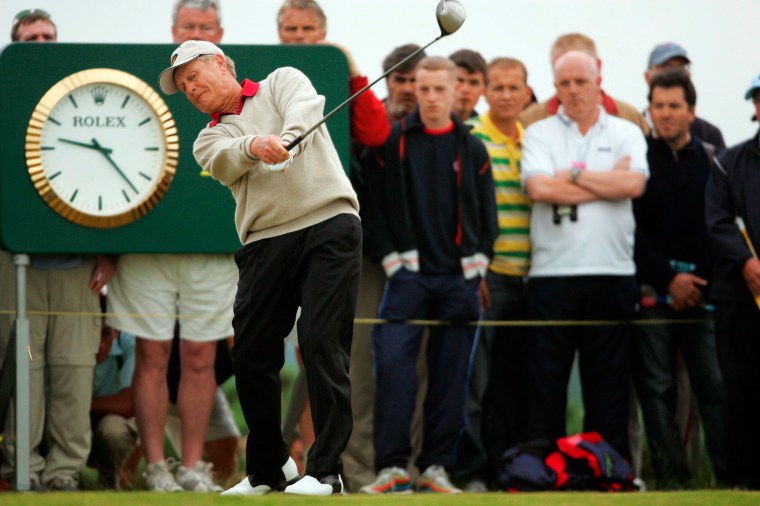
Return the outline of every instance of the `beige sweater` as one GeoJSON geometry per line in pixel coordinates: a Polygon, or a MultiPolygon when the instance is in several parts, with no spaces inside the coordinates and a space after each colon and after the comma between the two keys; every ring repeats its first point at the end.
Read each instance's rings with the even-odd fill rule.
{"type": "Polygon", "coordinates": [[[236,202],[235,221],[241,243],[246,244],[257,240],[281,235],[306,228],[343,213],[358,215],[359,206],[356,195],[342,167],[325,125],[316,130],[296,147],[293,162],[284,172],[269,172],[258,159],[250,154],[250,145],[255,137],[274,134],[289,142],[321,120],[325,98],[317,94],[307,77],[295,68],[285,67],[274,71],[260,83],[260,88],[254,96],[246,99],[240,115],[223,115],[217,125],[201,130],[194,144],[194,154],[198,163],[215,178],[230,189],[236,202]]]}

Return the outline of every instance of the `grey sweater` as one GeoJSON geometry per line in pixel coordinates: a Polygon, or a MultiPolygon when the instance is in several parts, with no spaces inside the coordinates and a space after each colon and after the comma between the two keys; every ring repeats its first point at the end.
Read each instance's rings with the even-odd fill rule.
{"type": "Polygon", "coordinates": [[[194,155],[198,163],[217,180],[230,189],[236,202],[235,221],[240,240],[244,244],[301,230],[343,213],[358,215],[359,204],[356,195],[342,167],[326,127],[322,125],[296,147],[293,162],[284,172],[269,172],[258,159],[251,155],[250,146],[255,136],[278,135],[284,140],[291,141],[321,119],[325,100],[323,96],[318,95],[306,76],[295,68],[285,67],[276,70],[260,83],[260,88],[254,96],[246,99],[240,114],[222,115],[218,123],[201,131],[194,144],[194,155]]]}

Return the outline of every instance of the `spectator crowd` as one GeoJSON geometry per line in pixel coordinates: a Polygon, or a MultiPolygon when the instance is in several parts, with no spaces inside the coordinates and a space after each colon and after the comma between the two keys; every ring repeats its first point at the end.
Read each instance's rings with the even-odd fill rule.
{"type": "MultiPolygon", "coordinates": [[[[236,75],[233,59],[219,48],[224,36],[220,0],[177,0],[170,35],[178,47],[160,82],[164,93],[183,92],[196,108],[213,116],[209,125],[199,124],[194,154],[204,171],[233,191],[241,250],[233,254],[32,255],[27,279],[30,316],[30,485],[33,490],[80,491],[84,468],[96,468],[99,487],[260,495],[275,490],[310,495],[341,493],[480,492],[497,489],[502,455],[515,445],[567,436],[568,385],[576,358],[584,411],[582,432],[598,432],[630,465],[638,488],[677,489],[703,486],[688,439],[705,440],[713,486],[760,490],[760,444],[753,431],[760,423],[760,259],[760,137],[727,148],[719,128],[699,116],[687,49],[674,42],[654,43],[645,71],[647,104],[629,105],[601,86],[602,63],[593,40],[580,32],[560,35],[548,50],[556,94],[542,99],[530,88],[526,64],[509,54],[486,61],[475,49],[463,48],[446,57],[428,55],[413,43],[390,49],[383,65],[388,96],[382,100],[370,89],[350,104],[351,165],[342,172],[325,129],[289,152],[283,148],[298,134],[286,129],[291,114],[307,124],[324,113],[307,78],[291,68],[278,69],[259,84],[236,75]],[[298,306],[297,353],[308,387],[299,410],[298,443],[307,447],[303,459],[293,442],[280,439],[279,372],[285,354],[279,343],[293,328],[298,306]],[[249,432],[244,453],[237,449],[242,438],[221,385],[233,372],[249,432]],[[208,105],[193,90],[203,85],[225,91],[228,103],[208,105]],[[353,325],[351,316],[384,320],[376,325],[353,325]],[[296,193],[300,206],[279,207],[296,193]],[[141,316],[158,313],[179,317],[158,319],[141,316]],[[167,439],[177,460],[164,454],[167,439]],[[57,312],[106,315],[72,317],[57,312]]],[[[276,29],[282,44],[330,44],[345,54],[351,95],[369,83],[347,48],[327,38],[327,17],[316,0],[285,0],[278,12],[276,29]]],[[[13,254],[0,248],[0,383],[9,381],[16,290],[13,254]]],[[[12,42],[56,42],[58,30],[49,12],[29,8],[12,20],[12,42]]],[[[0,399],[3,481],[15,486],[15,402],[0,399]]],[[[745,99],[760,113],[760,76],[750,71],[745,99]]]]}

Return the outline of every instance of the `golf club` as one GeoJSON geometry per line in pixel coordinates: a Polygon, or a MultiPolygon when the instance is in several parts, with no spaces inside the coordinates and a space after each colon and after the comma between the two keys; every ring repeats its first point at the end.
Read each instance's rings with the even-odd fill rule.
{"type": "Polygon", "coordinates": [[[382,79],[389,75],[393,71],[442,38],[456,32],[463,24],[465,20],[466,14],[464,7],[458,0],[441,0],[437,6],[436,11],[436,17],[441,31],[440,35],[423,47],[421,47],[396,64],[370,83],[350,97],[327,114],[317,123],[295,139],[285,149],[290,151],[314,131],[334,115],[382,79]]]}

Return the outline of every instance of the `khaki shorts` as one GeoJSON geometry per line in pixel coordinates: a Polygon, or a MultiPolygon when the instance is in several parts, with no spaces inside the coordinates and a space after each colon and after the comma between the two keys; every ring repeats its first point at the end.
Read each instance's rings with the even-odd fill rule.
{"type": "Polygon", "coordinates": [[[232,335],[232,308],[237,287],[238,272],[232,255],[212,254],[130,254],[119,257],[117,272],[108,285],[108,311],[115,314],[107,319],[111,326],[148,340],[167,341],[173,338],[175,320],[180,319],[180,337],[189,341],[206,342],[218,340],[232,335]]]}

